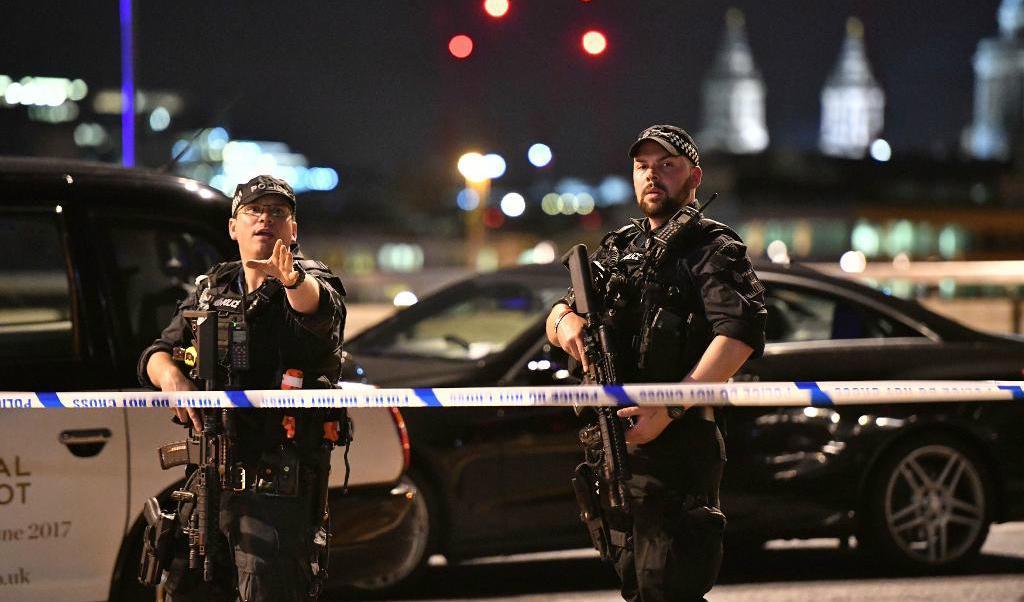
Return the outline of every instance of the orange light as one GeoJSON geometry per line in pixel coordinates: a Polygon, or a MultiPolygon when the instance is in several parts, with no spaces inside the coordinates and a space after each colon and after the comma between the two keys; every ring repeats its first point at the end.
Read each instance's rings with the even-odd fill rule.
{"type": "Polygon", "coordinates": [[[605,36],[600,31],[592,30],[585,33],[582,38],[582,45],[584,50],[588,53],[595,56],[604,52],[607,47],[607,41],[605,36]]]}
{"type": "Polygon", "coordinates": [[[503,17],[509,10],[509,0],[485,0],[484,5],[484,9],[491,17],[498,18],[503,17]]]}
{"type": "Polygon", "coordinates": [[[468,36],[460,34],[451,38],[448,45],[449,51],[455,58],[461,59],[465,59],[472,53],[473,47],[473,40],[468,36]]]}

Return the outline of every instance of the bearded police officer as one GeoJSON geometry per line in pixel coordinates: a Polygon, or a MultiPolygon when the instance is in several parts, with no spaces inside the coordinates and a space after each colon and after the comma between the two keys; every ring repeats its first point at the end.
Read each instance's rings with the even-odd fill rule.
{"type": "MultiPolygon", "coordinates": [[[[141,384],[170,392],[196,389],[180,360],[180,351],[195,343],[186,310],[215,311],[221,323],[245,324],[246,356],[239,364],[219,365],[218,389],[282,389],[282,379],[292,387],[327,388],[340,377],[342,335],[346,313],[342,298],[345,292],[340,280],[322,263],[300,257],[296,244],[295,193],[285,181],[269,176],[259,176],[236,188],[227,231],[237,244],[241,260],[219,264],[197,279],[195,291],[189,294],[160,338],[142,353],[138,364],[141,384]]],[[[292,411],[290,417],[278,410],[231,409],[236,438],[231,442],[234,465],[223,469],[239,473],[238,486],[223,490],[219,498],[219,534],[212,534],[207,550],[213,564],[212,579],[201,569],[188,569],[188,542],[179,534],[165,584],[167,601],[207,600],[284,601],[316,599],[326,547],[322,508],[317,500],[324,499],[330,452],[322,453],[325,435],[343,415],[320,410],[292,411]]],[[[176,418],[198,431],[204,428],[198,411],[178,409],[176,418]]],[[[177,521],[184,527],[196,507],[180,503],[177,521]]]]}
{"type": "MultiPolygon", "coordinates": [[[[603,298],[618,357],[616,371],[622,382],[724,382],[749,358],[759,356],[764,347],[764,289],[754,273],[739,236],[726,225],[698,216],[682,236],[675,237],[656,263],[644,259],[655,250],[652,241],[680,209],[695,202],[702,175],[697,145],[687,131],[670,125],[655,125],[644,130],[630,149],[637,202],[646,219],[636,219],[606,236],[591,258],[595,292],[603,298]]],[[[614,538],[610,556],[619,575],[624,600],[649,602],[701,600],[715,583],[722,557],[722,536],[725,520],[719,505],[719,486],[726,457],[723,438],[711,407],[632,407],[619,410],[618,416],[633,419],[626,433],[632,476],[626,484],[629,515],[605,517],[622,531],[614,538]]],[[[573,289],[553,307],[546,324],[548,338],[588,368],[582,333],[587,321],[575,313],[573,289]]]]}

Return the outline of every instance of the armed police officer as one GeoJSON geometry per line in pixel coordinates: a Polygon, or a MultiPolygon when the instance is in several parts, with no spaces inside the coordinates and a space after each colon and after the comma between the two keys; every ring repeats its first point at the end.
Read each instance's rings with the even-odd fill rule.
{"type": "MultiPolygon", "coordinates": [[[[702,217],[695,196],[703,176],[697,146],[686,130],[670,125],[656,125],[643,130],[630,149],[637,202],[646,219],[636,219],[604,237],[599,249],[590,258],[592,289],[602,302],[601,322],[609,328],[608,346],[615,348],[614,372],[620,382],[724,382],[749,358],[761,354],[764,343],[764,289],[754,273],[739,235],[723,224],[702,217]]],[[[629,476],[624,485],[625,501],[617,508],[601,507],[603,556],[615,564],[624,600],[649,602],[701,600],[715,583],[722,557],[722,537],[725,521],[719,502],[719,486],[726,458],[724,442],[712,407],[646,407],[621,408],[618,417],[631,420],[625,432],[629,476]]],[[[585,336],[588,321],[576,313],[578,295],[572,290],[552,308],[546,323],[548,339],[581,362],[584,371],[592,371],[593,353],[588,359],[585,336]]],[[[598,489],[608,489],[609,484],[600,482],[598,489]]]]}
{"type": "MultiPolygon", "coordinates": [[[[338,440],[338,425],[348,423],[342,413],[323,410],[284,411],[259,409],[201,410],[212,416],[190,408],[177,410],[177,419],[197,433],[219,429],[227,435],[217,440],[217,457],[229,460],[205,475],[190,457],[187,487],[175,493],[178,503],[172,555],[164,543],[149,545],[171,565],[140,570],[142,581],[155,582],[166,567],[166,601],[225,600],[283,601],[316,599],[325,576],[328,529],[326,525],[326,491],[331,446],[338,440]],[[213,491],[205,512],[196,491],[219,478],[227,485],[213,491]],[[213,526],[200,534],[197,520],[213,526]]],[[[340,376],[342,334],[346,315],[341,281],[322,263],[300,257],[297,246],[296,197],[288,183],[270,176],[258,176],[236,188],[227,225],[230,238],[237,242],[241,260],[217,264],[199,279],[162,335],[139,358],[140,383],[165,391],[195,390],[195,370],[189,371],[198,343],[196,315],[214,311],[218,330],[215,389],[246,389],[329,388],[340,376]]]]}

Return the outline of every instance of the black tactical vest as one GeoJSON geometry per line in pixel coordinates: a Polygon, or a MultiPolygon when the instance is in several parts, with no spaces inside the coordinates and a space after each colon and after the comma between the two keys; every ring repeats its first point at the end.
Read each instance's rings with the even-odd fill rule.
{"type": "MultiPolygon", "coordinates": [[[[311,355],[299,337],[288,329],[294,330],[286,316],[288,308],[282,285],[277,280],[267,279],[259,288],[245,294],[245,320],[249,327],[251,368],[240,376],[238,389],[279,389],[281,384],[281,375],[289,368],[301,369],[305,377],[305,388],[322,388],[336,381],[340,375],[341,355],[340,349],[329,357],[311,355]],[[318,379],[324,379],[319,386],[318,379]]],[[[218,320],[242,320],[243,276],[240,261],[217,264],[204,276],[197,280],[197,309],[218,311],[218,320]]],[[[309,275],[323,277],[343,296],[345,292],[341,281],[321,263],[314,260],[299,260],[300,264],[309,275]]]]}
{"type": "Polygon", "coordinates": [[[677,382],[686,376],[699,359],[713,337],[705,315],[700,292],[687,262],[687,257],[724,233],[740,239],[730,228],[714,220],[702,219],[695,228],[686,234],[683,240],[675,241],[656,265],[651,258],[651,234],[643,220],[631,220],[630,224],[605,236],[595,257],[594,284],[596,291],[604,294],[605,311],[613,328],[620,364],[617,368],[623,382],[677,382]]]}
{"type": "MultiPolygon", "coordinates": [[[[239,375],[237,388],[246,390],[281,389],[281,374],[290,367],[302,370],[304,377],[303,388],[329,388],[340,376],[341,350],[329,356],[311,356],[300,337],[286,331],[291,328],[285,314],[288,310],[284,289],[279,281],[269,278],[258,288],[245,295],[245,319],[249,327],[250,369],[239,375]]],[[[317,450],[322,436],[322,422],[330,420],[344,420],[345,410],[317,409],[298,411],[239,409],[235,411],[240,426],[238,437],[239,452],[246,461],[254,461],[260,452],[275,448],[283,442],[282,418],[286,413],[296,418],[296,443],[308,462],[315,460],[312,454],[317,450]]],[[[240,261],[217,264],[204,276],[197,280],[197,309],[203,311],[218,311],[218,320],[240,320],[242,316],[242,271],[240,261]]],[[[309,276],[324,277],[339,294],[345,295],[342,282],[319,261],[299,259],[299,263],[309,276]]]]}

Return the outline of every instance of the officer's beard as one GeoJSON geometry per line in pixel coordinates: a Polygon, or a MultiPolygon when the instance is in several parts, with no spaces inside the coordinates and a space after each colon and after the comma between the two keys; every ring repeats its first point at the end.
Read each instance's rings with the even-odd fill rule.
{"type": "Polygon", "coordinates": [[[689,202],[689,198],[692,188],[684,187],[676,196],[669,196],[666,189],[656,184],[655,186],[665,194],[653,201],[649,201],[645,199],[641,200],[639,204],[642,213],[648,218],[655,221],[660,221],[668,219],[689,202]]]}

